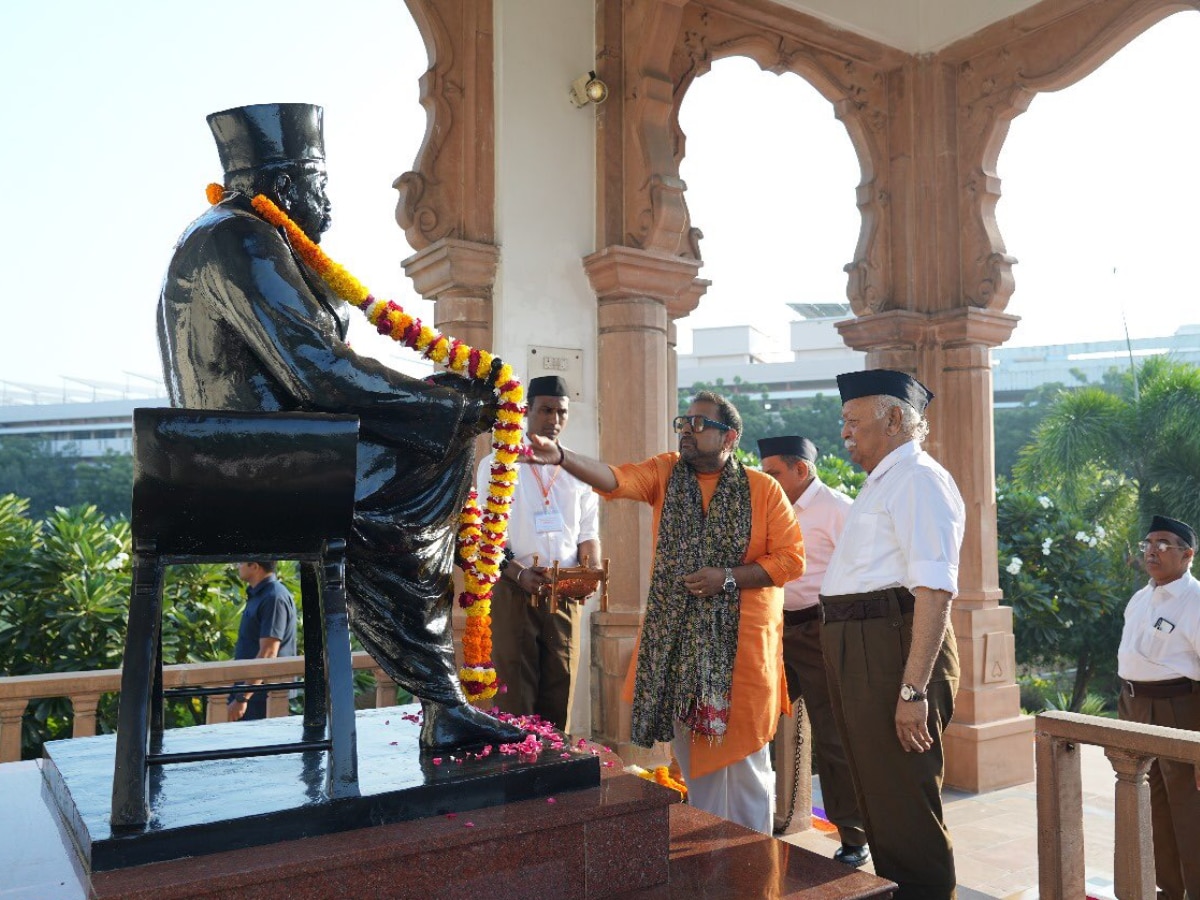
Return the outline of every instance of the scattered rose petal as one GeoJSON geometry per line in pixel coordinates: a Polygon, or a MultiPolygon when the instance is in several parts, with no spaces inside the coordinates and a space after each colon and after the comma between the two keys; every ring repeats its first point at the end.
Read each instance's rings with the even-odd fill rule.
{"type": "Polygon", "coordinates": [[[601,764],[605,767],[611,767],[615,764],[611,761],[607,761],[607,760],[601,764]]]}
{"type": "Polygon", "coordinates": [[[457,818],[458,814],[457,812],[450,812],[446,814],[446,818],[451,819],[457,818]]]}
{"type": "Polygon", "coordinates": [[[397,746],[398,744],[398,742],[397,741],[396,741],[389,742],[389,745],[392,746],[397,746]]]}
{"type": "Polygon", "coordinates": [[[475,827],[475,824],[470,821],[466,821],[468,822],[464,822],[464,827],[471,828],[475,827]]]}
{"type": "Polygon", "coordinates": [[[433,765],[437,766],[441,765],[443,761],[441,757],[434,757],[432,760],[433,765]]]}
{"type": "Polygon", "coordinates": [[[385,720],[385,725],[389,725],[390,723],[390,718],[389,720],[385,720]]]}
{"type": "Polygon", "coordinates": [[[553,797],[548,797],[546,802],[549,804],[554,804],[558,801],[553,797]]]}

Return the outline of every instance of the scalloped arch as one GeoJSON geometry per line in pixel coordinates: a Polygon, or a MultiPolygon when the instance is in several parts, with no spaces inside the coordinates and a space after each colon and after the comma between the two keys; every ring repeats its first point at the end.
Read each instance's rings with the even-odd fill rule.
{"type": "Polygon", "coordinates": [[[781,22],[760,23],[699,7],[685,17],[672,63],[675,99],[670,120],[676,174],[686,151],[686,137],[677,119],[684,98],[695,79],[710,73],[714,62],[739,56],[752,60],[764,71],[776,74],[795,73],[832,104],[836,116],[845,128],[859,164],[858,204],[862,221],[853,260],[844,267],[848,275],[847,295],[854,313],[861,315],[888,307],[892,293],[886,281],[889,273],[887,238],[881,227],[888,198],[886,145],[888,128],[887,71],[903,59],[878,45],[839,46],[819,29],[794,27],[788,31],[781,22]]]}
{"type": "Polygon", "coordinates": [[[1200,10],[1200,2],[1172,0],[1129,0],[1101,5],[1077,2],[1074,10],[1047,23],[1036,22],[1029,13],[1017,16],[1003,28],[995,28],[946,49],[938,57],[957,68],[959,151],[963,166],[964,288],[969,305],[1003,312],[1016,285],[1010,270],[1015,260],[1007,254],[995,213],[1001,183],[996,173],[997,162],[1013,120],[1027,110],[1037,93],[1057,91],[1079,82],[1145,32],[1176,13],[1200,10]]]}

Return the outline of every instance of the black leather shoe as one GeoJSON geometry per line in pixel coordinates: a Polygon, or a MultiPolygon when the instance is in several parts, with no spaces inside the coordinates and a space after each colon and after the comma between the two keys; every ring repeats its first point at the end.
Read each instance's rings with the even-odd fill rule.
{"type": "Polygon", "coordinates": [[[835,853],[833,857],[834,860],[854,868],[862,867],[870,858],[868,845],[854,846],[843,844],[835,853]]]}

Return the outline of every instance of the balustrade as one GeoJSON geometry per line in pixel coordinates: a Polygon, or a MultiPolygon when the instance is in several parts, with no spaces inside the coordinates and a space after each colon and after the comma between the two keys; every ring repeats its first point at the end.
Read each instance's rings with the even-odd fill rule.
{"type": "MultiPolygon", "coordinates": [[[[120,691],[121,669],[108,669],[85,672],[57,673],[0,678],[0,763],[20,760],[21,750],[21,721],[29,703],[38,699],[65,697],[71,701],[73,712],[72,737],[84,737],[96,734],[97,707],[103,695],[120,691]]],[[[302,679],[304,674],[304,657],[300,656],[268,659],[236,660],[163,666],[164,688],[231,686],[235,682],[256,679],[271,682],[302,679]]],[[[376,681],[375,706],[380,707],[396,704],[397,687],[368,653],[360,651],[352,655],[353,669],[373,672],[376,681]]],[[[274,717],[288,714],[287,691],[275,691],[268,695],[267,716],[274,717]]],[[[226,722],[225,702],[208,702],[206,723],[226,722]]]]}

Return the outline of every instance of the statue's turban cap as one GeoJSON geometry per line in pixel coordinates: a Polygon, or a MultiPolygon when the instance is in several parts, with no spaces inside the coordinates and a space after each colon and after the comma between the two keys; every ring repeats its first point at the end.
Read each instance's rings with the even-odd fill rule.
{"type": "Polygon", "coordinates": [[[298,103],[272,103],[238,107],[210,114],[207,120],[216,142],[222,166],[227,175],[272,164],[288,162],[323,161],[325,157],[323,134],[323,108],[317,105],[298,103]]]}

